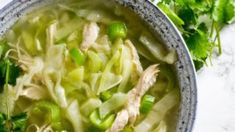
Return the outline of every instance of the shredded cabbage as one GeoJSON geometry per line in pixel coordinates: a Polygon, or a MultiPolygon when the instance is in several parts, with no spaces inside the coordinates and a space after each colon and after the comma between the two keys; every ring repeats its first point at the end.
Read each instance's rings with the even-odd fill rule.
{"type": "Polygon", "coordinates": [[[98,94],[99,94],[104,91],[108,90],[114,87],[119,84],[122,80],[122,76],[120,75],[115,75],[115,74],[111,72],[113,65],[117,62],[120,57],[120,53],[118,50],[113,56],[111,59],[107,64],[105,68],[103,73],[102,74],[99,87],[97,93],[98,94]]]}
{"type": "Polygon", "coordinates": [[[127,99],[127,95],[122,93],[115,93],[111,98],[102,104],[99,108],[99,112],[101,119],[102,119],[108,115],[106,114],[108,114],[113,111],[116,110],[121,107],[124,106],[125,102],[126,104],[127,99]]]}
{"type": "Polygon", "coordinates": [[[86,116],[89,116],[91,113],[93,111],[97,108],[102,104],[101,100],[97,98],[91,98],[85,102],[81,107],[80,109],[82,113],[86,116]]]}
{"type": "Polygon", "coordinates": [[[123,79],[122,80],[118,88],[118,91],[121,92],[126,92],[128,90],[126,86],[127,86],[127,84],[130,79],[131,73],[132,75],[133,66],[131,54],[129,48],[127,48],[127,47],[123,45],[122,48],[121,56],[120,60],[120,64],[121,66],[119,67],[122,67],[122,71],[121,71],[123,79]]]}
{"type": "Polygon", "coordinates": [[[74,101],[72,101],[66,110],[66,116],[68,119],[72,124],[75,132],[83,132],[83,126],[81,118],[81,116],[78,103],[75,99],[74,101]]]}
{"type": "Polygon", "coordinates": [[[178,94],[177,90],[173,90],[166,95],[159,101],[155,104],[150,112],[144,120],[139,123],[135,128],[135,131],[138,132],[149,131],[153,126],[154,125],[159,123],[165,116],[168,111],[176,105],[179,101],[179,92],[178,94]]]}
{"type": "Polygon", "coordinates": [[[151,131],[153,132],[167,132],[167,126],[165,122],[163,121],[161,121],[158,126],[157,128],[156,126],[156,128],[151,131]]]}
{"type": "Polygon", "coordinates": [[[155,59],[165,62],[169,64],[173,64],[176,60],[176,52],[174,50],[170,51],[166,56],[164,52],[165,51],[161,44],[160,43],[149,38],[148,35],[142,34],[139,39],[140,41],[149,51],[155,58],[155,59]]]}

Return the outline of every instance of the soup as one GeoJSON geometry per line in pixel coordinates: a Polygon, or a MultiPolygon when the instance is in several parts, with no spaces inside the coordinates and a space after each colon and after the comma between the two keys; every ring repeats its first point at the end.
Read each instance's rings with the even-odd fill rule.
{"type": "Polygon", "coordinates": [[[177,113],[180,99],[179,91],[173,67],[173,65],[177,58],[174,50],[168,51],[161,42],[138,17],[134,13],[123,7],[120,7],[107,1],[75,1],[77,2],[70,1],[52,5],[30,13],[19,19],[16,23],[0,40],[0,111],[0,132],[17,131],[37,132],[46,131],[81,132],[97,132],[101,131],[114,132],[141,132],[145,131],[156,132],[163,132],[174,131],[177,121],[177,113]]]}

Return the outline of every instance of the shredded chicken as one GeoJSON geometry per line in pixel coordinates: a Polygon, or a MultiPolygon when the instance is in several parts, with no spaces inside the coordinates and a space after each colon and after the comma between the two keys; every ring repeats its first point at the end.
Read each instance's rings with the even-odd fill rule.
{"type": "Polygon", "coordinates": [[[83,33],[83,40],[80,47],[82,51],[86,51],[90,48],[92,44],[94,44],[97,38],[98,38],[99,30],[100,30],[98,26],[95,22],[91,22],[91,23],[84,26],[83,33]]]}
{"type": "Polygon", "coordinates": [[[153,65],[149,67],[142,73],[142,74],[137,84],[133,89],[128,92],[128,100],[126,106],[119,112],[118,113],[116,118],[110,129],[109,128],[108,132],[119,132],[125,127],[128,122],[132,124],[136,121],[137,116],[139,115],[139,111],[140,103],[142,97],[156,81],[156,77],[157,77],[159,71],[157,65],[153,65]]]}

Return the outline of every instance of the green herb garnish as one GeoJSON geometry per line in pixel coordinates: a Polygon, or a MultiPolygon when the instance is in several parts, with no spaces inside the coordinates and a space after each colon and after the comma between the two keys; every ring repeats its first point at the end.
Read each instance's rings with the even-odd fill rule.
{"type": "Polygon", "coordinates": [[[211,58],[212,50],[216,47],[218,50],[219,56],[222,52],[220,37],[220,30],[228,24],[232,23],[235,19],[235,1],[231,0],[162,0],[158,3],[158,7],[162,9],[166,14],[173,22],[181,32],[184,38],[191,53],[191,55],[195,64],[196,69],[199,70],[205,63],[207,58],[211,58]]]}

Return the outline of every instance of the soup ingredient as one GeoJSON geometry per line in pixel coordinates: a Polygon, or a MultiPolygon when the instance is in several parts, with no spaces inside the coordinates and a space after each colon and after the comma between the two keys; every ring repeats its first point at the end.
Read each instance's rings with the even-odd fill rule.
{"type": "Polygon", "coordinates": [[[198,71],[205,63],[207,58],[210,58],[212,54],[212,50],[215,48],[218,48],[218,53],[221,55],[222,51],[220,39],[220,30],[225,26],[234,22],[235,18],[235,4],[233,0],[223,0],[201,1],[175,1],[161,0],[159,3],[153,0],[153,3],[158,3],[157,5],[165,12],[167,16],[171,19],[181,32],[187,44],[190,51],[195,64],[195,67],[198,71]],[[203,30],[200,25],[205,25],[203,30]],[[198,32],[201,32],[199,36],[198,32]]]}
{"type": "Polygon", "coordinates": [[[106,117],[102,119],[102,117],[101,119],[97,110],[96,110],[92,112],[90,116],[90,120],[92,124],[93,122],[93,126],[94,124],[97,128],[101,129],[105,129],[104,130],[110,127],[111,126],[113,121],[114,121],[115,117],[115,115],[113,114],[109,115],[106,117]]]}
{"type": "Polygon", "coordinates": [[[113,40],[119,38],[125,38],[127,34],[127,29],[125,24],[121,22],[116,22],[112,23],[112,24],[108,26],[108,30],[107,33],[110,39],[113,40]]]}
{"type": "Polygon", "coordinates": [[[26,128],[27,116],[27,114],[25,113],[21,113],[14,116],[10,117],[10,119],[7,118],[7,115],[0,113],[0,131],[3,132],[15,131],[20,132],[24,132],[26,128]]]}
{"type": "Polygon", "coordinates": [[[158,126],[158,127],[152,130],[152,132],[167,132],[167,126],[165,122],[163,121],[161,121],[158,126]]]}
{"type": "Polygon", "coordinates": [[[128,92],[128,98],[126,106],[119,112],[118,113],[116,118],[114,122],[109,130],[111,132],[118,132],[122,130],[126,125],[128,122],[128,121],[132,124],[134,123],[138,115],[139,115],[140,101],[142,97],[155,82],[159,71],[157,67],[157,65],[153,65],[149,67],[148,67],[142,74],[137,84],[133,89],[128,92]]]}
{"type": "Polygon", "coordinates": [[[141,113],[145,113],[145,114],[149,112],[152,108],[155,100],[155,97],[154,97],[150,95],[145,95],[142,100],[140,107],[140,111],[141,113]]]}
{"type": "Polygon", "coordinates": [[[75,48],[74,48],[70,50],[70,54],[71,58],[75,61],[76,64],[81,65],[85,62],[85,56],[79,49],[75,48]]]}
{"type": "MultiPolygon", "coordinates": [[[[0,62],[0,88],[3,88],[4,84],[7,84],[5,83],[15,85],[16,83],[17,76],[18,78],[20,74],[20,69],[17,65],[13,63],[8,59],[2,59],[0,62]],[[7,68],[8,70],[9,73],[7,73],[7,68]],[[5,75],[8,74],[8,77],[5,75]]],[[[0,90],[1,93],[3,91],[1,90],[0,90]]]]}
{"type": "Polygon", "coordinates": [[[139,37],[141,38],[139,39],[142,44],[148,49],[150,53],[154,56],[156,60],[159,60],[169,64],[173,64],[176,60],[177,59],[176,57],[176,53],[173,51],[172,51],[165,55],[164,52],[162,45],[156,41],[155,41],[149,38],[147,34],[143,34],[139,37]]]}
{"type": "Polygon", "coordinates": [[[32,110],[30,115],[33,116],[38,117],[39,119],[39,120],[43,118],[41,117],[43,114],[44,118],[43,119],[46,124],[50,124],[52,127],[56,129],[61,128],[60,123],[60,119],[61,121],[60,116],[61,112],[59,106],[58,106],[52,102],[48,101],[46,101],[42,100],[42,101],[37,102],[32,110]]]}
{"type": "Polygon", "coordinates": [[[100,106],[98,110],[99,110],[99,114],[101,118],[102,119],[108,115],[106,114],[108,114],[124,105],[126,103],[127,99],[127,95],[122,93],[117,93],[113,95],[110,99],[106,101],[100,106]]]}
{"type": "Polygon", "coordinates": [[[66,115],[68,119],[72,124],[73,128],[74,131],[79,132],[77,131],[82,131],[84,130],[83,125],[81,118],[81,116],[78,103],[77,100],[73,100],[66,110],[66,115]]]}
{"type": "Polygon", "coordinates": [[[92,44],[94,44],[98,36],[99,32],[99,30],[100,30],[98,26],[95,22],[91,22],[91,23],[85,25],[83,31],[83,40],[80,47],[82,51],[86,51],[90,48],[92,44]]]}
{"type": "Polygon", "coordinates": [[[159,123],[167,112],[170,109],[176,105],[179,99],[179,98],[178,94],[176,90],[173,90],[163,97],[161,100],[154,104],[153,108],[149,113],[146,118],[135,127],[135,131],[138,132],[149,131],[154,125],[159,123]]]}

